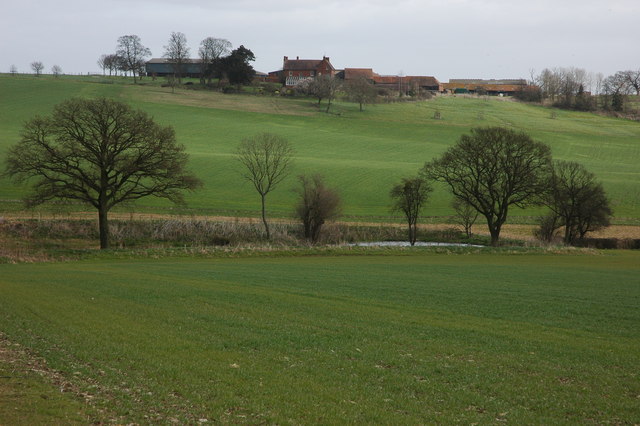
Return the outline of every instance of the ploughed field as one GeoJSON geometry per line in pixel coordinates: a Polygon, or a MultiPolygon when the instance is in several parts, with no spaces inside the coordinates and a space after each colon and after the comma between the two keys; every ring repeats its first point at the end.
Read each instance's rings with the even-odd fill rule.
{"type": "MultiPolygon", "coordinates": [[[[323,113],[313,100],[262,95],[225,95],[215,92],[162,88],[159,81],[143,80],[144,85],[134,86],[117,79],[98,77],[67,77],[60,78],[0,75],[0,156],[19,139],[22,124],[38,114],[49,114],[55,105],[72,96],[109,96],[124,100],[148,112],[159,123],[175,127],[179,142],[185,145],[191,159],[191,167],[205,183],[204,188],[186,196],[189,208],[180,212],[234,216],[258,215],[259,199],[251,185],[241,179],[239,165],[234,155],[236,147],[243,138],[262,132],[277,133],[289,139],[295,149],[295,163],[291,174],[267,199],[269,215],[285,217],[291,215],[296,195],[292,189],[297,185],[296,176],[302,173],[322,173],[330,185],[339,188],[344,202],[343,214],[348,219],[367,220],[390,217],[388,191],[401,177],[415,174],[424,163],[439,155],[473,127],[500,125],[524,131],[551,146],[554,158],[579,161],[601,179],[612,201],[617,223],[638,223],[640,211],[640,123],[577,112],[557,111],[553,119],[550,109],[493,98],[438,97],[428,101],[371,105],[361,114],[356,103],[336,102],[332,115],[323,113]],[[436,111],[440,112],[440,121],[433,118],[436,111]]],[[[0,181],[0,211],[15,211],[23,208],[17,201],[25,194],[26,188],[14,186],[4,179],[0,181]]],[[[437,186],[425,210],[425,215],[440,217],[452,214],[449,196],[444,186],[437,186]]],[[[171,205],[165,201],[148,198],[119,210],[167,213],[171,205]]],[[[512,221],[528,221],[541,210],[512,211],[512,221]]],[[[86,206],[63,207],[50,205],[43,210],[88,210],[86,206]]]]}
{"type": "MultiPolygon", "coordinates": [[[[640,256],[636,251],[565,251],[561,253],[470,250],[417,249],[370,256],[251,257],[202,259],[180,258],[121,260],[111,256],[81,262],[0,265],[0,327],[7,347],[24,349],[53,375],[70,406],[54,412],[48,420],[77,419],[125,423],[214,421],[258,423],[356,423],[385,424],[507,422],[518,424],[637,423],[640,418],[640,256]]],[[[32,396],[41,415],[52,401],[39,391],[32,396]]],[[[13,418],[5,400],[0,409],[9,423],[13,418]]],[[[21,420],[29,422],[29,413],[23,413],[21,420]]],[[[32,403],[23,398],[18,406],[32,403]]]]}

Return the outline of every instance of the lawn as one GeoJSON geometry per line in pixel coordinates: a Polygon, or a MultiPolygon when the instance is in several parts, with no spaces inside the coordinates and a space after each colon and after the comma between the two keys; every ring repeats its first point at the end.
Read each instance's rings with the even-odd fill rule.
{"type": "MultiPolygon", "coordinates": [[[[295,164],[291,174],[268,198],[268,210],[275,216],[291,215],[297,175],[301,173],[323,173],[329,184],[339,188],[344,200],[343,215],[359,220],[390,217],[388,190],[400,177],[416,173],[423,164],[441,153],[472,127],[494,125],[506,126],[525,131],[551,146],[555,158],[580,161],[601,179],[612,200],[616,216],[620,222],[635,222],[640,216],[640,123],[575,112],[557,111],[557,117],[552,120],[549,109],[492,98],[439,97],[428,101],[373,105],[360,114],[356,104],[337,102],[331,115],[319,112],[313,100],[251,95],[234,95],[179,89],[173,94],[156,83],[136,86],[98,77],[73,78],[17,77],[0,74],[0,154],[18,140],[22,123],[37,114],[48,114],[54,105],[71,96],[111,96],[127,101],[151,114],[159,123],[172,125],[191,156],[191,166],[205,182],[204,188],[187,196],[190,212],[236,216],[258,215],[259,199],[250,185],[241,179],[234,153],[239,141],[260,132],[272,132],[288,137],[295,149],[295,164]],[[433,120],[435,111],[441,112],[441,120],[433,120]]],[[[443,186],[438,186],[425,210],[425,215],[441,217],[451,214],[450,197],[443,186]]],[[[0,183],[0,209],[20,209],[16,202],[26,191],[2,179],[0,183]]],[[[165,212],[170,205],[160,200],[146,199],[138,203],[136,210],[165,212]]],[[[513,216],[532,216],[538,211],[514,211],[513,216]]]]}
{"type": "Polygon", "coordinates": [[[640,419],[640,258],[637,252],[565,252],[561,254],[464,251],[449,255],[426,249],[391,251],[385,256],[257,257],[199,259],[187,258],[119,260],[112,257],[69,263],[0,265],[0,329],[11,339],[45,358],[50,368],[63,374],[75,386],[93,397],[95,407],[122,423],[160,421],[196,422],[200,420],[255,423],[355,423],[398,424],[508,421],[517,424],[637,423],[640,419]]]}

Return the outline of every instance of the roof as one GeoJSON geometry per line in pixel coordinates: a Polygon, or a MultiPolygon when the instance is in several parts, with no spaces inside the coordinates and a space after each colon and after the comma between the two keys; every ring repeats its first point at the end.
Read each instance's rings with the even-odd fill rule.
{"type": "Polygon", "coordinates": [[[361,78],[365,78],[370,80],[374,79],[374,71],[370,68],[344,68],[344,79],[349,80],[361,78]]]}
{"type": "MultiPolygon", "coordinates": [[[[168,59],[169,58],[153,58],[146,62],[148,64],[168,64],[173,62],[168,59]]],[[[190,58],[185,60],[185,63],[202,63],[201,59],[194,59],[190,58]]]]}
{"type": "Polygon", "coordinates": [[[487,80],[483,79],[450,79],[448,84],[454,84],[477,85],[527,85],[527,81],[524,79],[491,79],[487,80]]]}
{"type": "Polygon", "coordinates": [[[326,56],[322,59],[299,59],[291,60],[287,58],[284,60],[283,69],[296,71],[297,70],[314,70],[318,68],[324,61],[330,66],[331,70],[335,70],[335,69],[326,56]]]}

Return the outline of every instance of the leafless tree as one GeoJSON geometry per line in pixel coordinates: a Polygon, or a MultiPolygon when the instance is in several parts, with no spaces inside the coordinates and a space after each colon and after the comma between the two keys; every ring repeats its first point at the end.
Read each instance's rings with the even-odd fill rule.
{"type": "Polygon", "coordinates": [[[97,61],[97,65],[102,69],[103,75],[105,75],[107,67],[108,55],[104,54],[102,54],[97,61]]]}
{"type": "Polygon", "coordinates": [[[300,197],[295,211],[297,216],[301,221],[303,225],[304,237],[314,243],[319,239],[322,227],[326,221],[334,219],[338,216],[341,200],[336,190],[327,187],[322,176],[317,174],[310,177],[303,175],[299,176],[300,187],[298,191],[300,197]]]}
{"type": "Polygon", "coordinates": [[[100,238],[100,248],[109,248],[108,229],[108,211],[117,204],[150,196],[165,198],[178,203],[183,201],[181,189],[194,189],[201,184],[197,178],[186,170],[187,156],[183,147],[176,142],[174,129],[156,124],[145,112],[134,110],[126,104],[105,98],[91,100],[87,99],[70,99],[55,107],[52,117],[37,117],[26,123],[23,129],[21,141],[10,149],[6,161],[6,173],[17,182],[33,182],[33,194],[26,199],[27,205],[37,205],[53,199],[70,199],[88,203],[98,210],[100,238]]]}
{"type": "Polygon", "coordinates": [[[462,226],[467,238],[471,238],[472,234],[471,230],[479,215],[478,211],[471,206],[463,200],[458,198],[454,198],[452,205],[456,213],[455,221],[462,226]]]}
{"type": "Polygon", "coordinates": [[[551,157],[550,148],[545,144],[532,140],[527,134],[500,127],[473,128],[470,135],[462,135],[458,143],[450,148],[439,158],[425,164],[422,172],[425,176],[448,184],[453,195],[471,206],[486,218],[492,245],[498,245],[501,228],[507,219],[509,206],[523,207],[543,203],[539,196],[546,191],[551,170],[551,157]]]}
{"type": "Polygon", "coordinates": [[[37,75],[35,76],[40,76],[42,72],[44,69],[44,64],[40,61],[35,61],[31,63],[31,67],[34,72],[37,75]]]}
{"type": "Polygon", "coordinates": [[[375,102],[377,95],[375,88],[366,78],[361,77],[354,80],[348,81],[344,86],[348,99],[359,104],[360,111],[363,111],[363,105],[375,102]]]}
{"type": "Polygon", "coordinates": [[[390,195],[393,201],[392,210],[404,213],[408,224],[408,239],[411,245],[414,246],[417,238],[417,223],[422,209],[428,198],[428,196],[432,189],[427,180],[420,176],[409,178],[403,178],[400,183],[393,186],[390,192],[390,195]]]}
{"type": "Polygon", "coordinates": [[[580,164],[576,162],[556,161],[554,164],[551,182],[546,203],[559,220],[555,221],[558,225],[564,227],[564,242],[570,244],[584,237],[589,232],[596,231],[609,225],[609,221],[612,213],[608,199],[601,184],[597,182],[594,174],[589,172],[580,164]]]}
{"type": "Polygon", "coordinates": [[[58,65],[54,65],[51,70],[52,73],[55,77],[59,77],[62,73],[63,72],[61,67],[58,65]]]}
{"type": "Polygon", "coordinates": [[[9,71],[13,76],[17,75],[18,71],[18,70],[17,66],[12,64],[9,71]]]}
{"type": "Polygon", "coordinates": [[[139,64],[144,61],[147,57],[151,56],[151,51],[143,45],[139,36],[135,35],[126,35],[118,38],[118,42],[116,54],[122,60],[122,66],[125,71],[131,71],[134,78],[134,84],[138,82],[136,78],[140,71],[139,64]]]}
{"type": "Polygon", "coordinates": [[[640,95],[640,69],[632,72],[632,70],[622,72],[623,79],[624,79],[629,87],[634,89],[637,95],[640,95]]]}
{"type": "Polygon", "coordinates": [[[263,133],[243,140],[237,150],[237,158],[244,167],[241,175],[252,183],[261,198],[261,215],[265,228],[267,240],[271,237],[266,215],[266,197],[269,192],[273,191],[276,187],[288,174],[292,160],[293,150],[288,141],[280,136],[267,133],[263,133]]]}
{"type": "Polygon", "coordinates": [[[307,94],[318,99],[318,104],[320,104],[323,99],[327,99],[327,105],[326,112],[329,112],[332,100],[335,99],[338,89],[339,91],[341,81],[329,75],[322,75],[315,78],[309,79],[305,84],[307,94]]]}
{"type": "Polygon", "coordinates": [[[199,54],[201,61],[201,80],[204,84],[205,77],[209,85],[214,73],[213,67],[216,61],[220,58],[227,55],[231,52],[232,44],[227,40],[218,38],[208,37],[201,41],[199,50],[199,54]]]}
{"type": "Polygon", "coordinates": [[[185,64],[189,61],[190,48],[187,45],[187,40],[185,34],[178,32],[172,32],[170,36],[168,44],[164,47],[165,51],[163,56],[168,59],[173,67],[175,76],[180,84],[185,64]]]}

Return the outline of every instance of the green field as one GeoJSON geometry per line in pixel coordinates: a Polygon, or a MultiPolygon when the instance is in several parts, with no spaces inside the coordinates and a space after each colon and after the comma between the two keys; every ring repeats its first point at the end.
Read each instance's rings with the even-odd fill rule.
{"type": "MultiPolygon", "coordinates": [[[[233,152],[241,139],[259,132],[273,132],[287,137],[296,149],[294,173],[267,200],[272,215],[287,216],[292,212],[296,174],[320,172],[325,175],[329,183],[339,188],[344,200],[344,216],[361,219],[372,219],[390,216],[388,190],[400,177],[415,173],[423,164],[441,153],[472,127],[494,125],[507,126],[530,133],[533,137],[550,145],[555,159],[578,160],[601,179],[612,200],[615,215],[619,222],[636,222],[640,215],[640,123],[577,112],[557,111],[557,119],[551,119],[549,109],[492,98],[438,97],[430,101],[374,105],[359,113],[357,104],[338,102],[330,116],[319,111],[312,100],[250,95],[233,95],[180,89],[174,94],[147,79],[147,85],[137,86],[99,77],[59,78],[0,75],[0,155],[18,140],[22,123],[37,114],[49,114],[53,106],[72,96],[110,96],[124,100],[150,113],[160,123],[175,126],[179,142],[186,145],[193,169],[205,182],[205,188],[187,196],[189,206],[194,212],[244,216],[258,214],[259,200],[251,186],[241,180],[233,152]],[[433,120],[435,110],[441,111],[442,120],[433,120]]],[[[446,188],[438,186],[424,213],[428,216],[444,216],[452,213],[446,188]]],[[[26,189],[13,186],[6,180],[0,180],[0,209],[19,209],[18,199],[24,195],[26,189]]],[[[144,199],[135,208],[139,210],[165,212],[169,205],[161,200],[144,199]]],[[[513,217],[538,213],[534,211],[513,211],[513,217]]]]}
{"type": "Polygon", "coordinates": [[[0,328],[10,340],[45,358],[50,368],[63,374],[81,392],[88,392],[97,411],[121,423],[177,420],[181,423],[203,420],[250,423],[298,423],[439,424],[507,421],[516,424],[638,423],[640,416],[640,255],[630,251],[510,254],[506,251],[441,254],[429,249],[384,256],[348,256],[215,259],[102,260],[49,264],[0,265],[0,328]]]}

